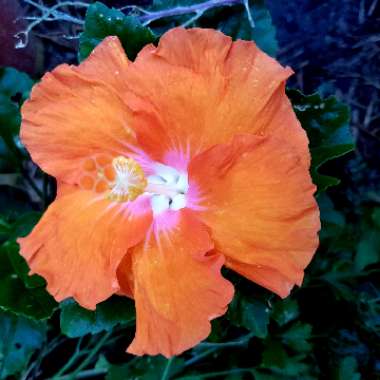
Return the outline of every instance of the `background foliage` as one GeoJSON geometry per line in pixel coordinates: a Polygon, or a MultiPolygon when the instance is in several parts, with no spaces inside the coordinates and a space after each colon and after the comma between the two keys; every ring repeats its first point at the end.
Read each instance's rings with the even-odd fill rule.
{"type": "MultiPolygon", "coordinates": [[[[56,194],[54,181],[35,167],[19,140],[20,109],[38,75],[30,76],[11,67],[2,67],[0,71],[0,379],[70,379],[81,378],[114,380],[137,379],[218,379],[295,380],[331,379],[336,380],[367,380],[380,378],[379,344],[380,322],[379,258],[380,252],[380,190],[375,181],[378,172],[371,165],[370,149],[352,152],[354,147],[350,124],[350,110],[339,98],[340,92],[322,80],[318,93],[307,95],[293,88],[287,91],[298,117],[309,136],[312,155],[312,176],[318,187],[318,200],[322,217],[321,245],[315,258],[306,272],[304,285],[284,300],[226,270],[225,275],[236,285],[237,293],[226,315],[214,321],[212,333],[208,340],[182,355],[169,360],[162,357],[136,358],[123,352],[133,336],[135,319],[133,302],[116,296],[98,306],[95,312],[83,309],[72,300],[67,300],[58,305],[45,290],[45,281],[37,275],[29,276],[27,264],[19,254],[15,239],[29,232],[56,194]]],[[[62,35],[80,33],[75,54],[68,53],[62,43],[55,47],[53,58],[42,66],[41,73],[57,63],[54,59],[75,62],[77,53],[80,61],[107,35],[118,34],[131,60],[145,43],[156,42],[164,31],[176,25],[211,27],[219,29],[235,38],[252,39],[270,55],[283,57],[271,16],[263,1],[215,1],[165,0],[141,1],[137,6],[125,6],[124,2],[76,2],[57,7],[55,2],[37,3],[27,0],[28,8],[20,7],[19,13],[39,11],[43,16],[50,9],[49,17],[57,20],[45,27],[42,19],[36,24],[47,37],[53,30],[60,30],[62,35]],[[72,18],[68,26],[62,20],[63,16],[72,18]]],[[[307,78],[300,79],[301,67],[292,85],[298,88],[307,78]]],[[[356,123],[363,110],[354,105],[353,119],[356,123]]],[[[368,17],[377,14],[371,3],[364,11],[368,17]]],[[[373,116],[374,102],[369,118],[368,126],[377,118],[373,116]]],[[[27,42],[33,45],[32,28],[27,42]]]]}

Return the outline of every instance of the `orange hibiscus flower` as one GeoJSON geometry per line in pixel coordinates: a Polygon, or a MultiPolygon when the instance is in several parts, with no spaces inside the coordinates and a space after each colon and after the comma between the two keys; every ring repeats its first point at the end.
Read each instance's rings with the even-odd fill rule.
{"type": "Polygon", "coordinates": [[[19,240],[22,255],[27,259],[32,272],[42,275],[47,281],[47,290],[59,301],[72,296],[82,306],[91,309],[115,293],[129,296],[135,300],[137,320],[135,338],[127,351],[136,354],[162,354],[168,357],[182,352],[206,338],[210,332],[210,320],[224,314],[233,296],[233,286],[219,273],[223,265],[285,298],[293,286],[302,282],[304,269],[310,261],[318,245],[319,215],[309,171],[310,160],[307,137],[296,118],[285,94],[285,81],[292,72],[258,49],[253,42],[235,41],[215,30],[177,28],[165,33],[157,47],[148,44],[133,62],[128,61],[118,39],[114,37],[106,38],[80,66],[61,65],[43,77],[22,109],[21,138],[36,163],[58,181],[58,195],[29,236],[19,240]]]}

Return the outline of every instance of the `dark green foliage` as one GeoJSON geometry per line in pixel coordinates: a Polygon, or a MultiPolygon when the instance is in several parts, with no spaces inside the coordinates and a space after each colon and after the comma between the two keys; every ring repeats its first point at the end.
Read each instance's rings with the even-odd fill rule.
{"type": "Polygon", "coordinates": [[[44,342],[46,338],[46,325],[23,317],[18,317],[13,314],[5,312],[0,310],[0,379],[4,379],[11,375],[15,375],[23,371],[26,367],[32,355],[44,342]]]}
{"type": "Polygon", "coordinates": [[[265,6],[264,1],[261,0],[251,1],[250,11],[254,24],[254,29],[250,24],[246,10],[242,5],[226,12],[225,16],[220,17],[216,28],[231,36],[234,39],[251,40],[255,41],[258,46],[268,54],[272,56],[276,55],[278,48],[276,36],[276,31],[272,23],[272,19],[270,14],[265,6]]]}
{"type": "Polygon", "coordinates": [[[33,82],[27,75],[12,68],[0,68],[0,172],[19,172],[18,159],[22,153],[18,150],[18,135],[20,123],[19,105],[26,99],[33,84],[33,82]]]}
{"type": "Polygon", "coordinates": [[[46,291],[44,287],[45,283],[41,278],[35,276],[28,278],[27,274],[28,270],[27,265],[22,257],[18,254],[18,246],[16,243],[8,242],[0,246],[0,309],[11,311],[17,314],[38,319],[42,319],[50,317],[56,307],[55,301],[46,291]]]}
{"type": "Polygon", "coordinates": [[[276,321],[279,326],[282,326],[298,318],[299,316],[299,306],[295,299],[288,298],[281,301],[276,302],[273,307],[272,316],[273,320],[276,321]]]}
{"type": "Polygon", "coordinates": [[[346,154],[354,149],[353,138],[349,128],[349,110],[347,106],[341,103],[334,97],[322,99],[319,94],[305,95],[296,90],[289,90],[288,95],[290,98],[297,116],[308,135],[310,142],[310,148],[312,156],[312,164],[311,171],[314,183],[318,186],[318,191],[323,191],[330,187],[339,183],[339,179],[327,175],[323,175],[319,172],[319,168],[328,161],[339,157],[346,154]]]}
{"type": "Polygon", "coordinates": [[[228,317],[232,324],[240,327],[244,327],[250,331],[251,331],[252,335],[261,338],[265,338],[268,333],[269,316],[270,310],[268,303],[264,300],[237,294],[229,307],[228,313],[228,317]]]}
{"type": "Polygon", "coordinates": [[[312,326],[308,324],[304,324],[300,322],[296,322],[285,331],[282,335],[282,339],[285,345],[291,348],[295,351],[300,352],[307,352],[311,350],[311,346],[308,340],[311,338],[312,326]]]}
{"type": "Polygon", "coordinates": [[[126,16],[118,10],[110,8],[99,2],[96,2],[89,7],[86,15],[84,32],[82,33],[80,38],[79,57],[81,61],[90,54],[94,47],[98,45],[106,36],[117,36],[120,40],[126,52],[129,59],[133,60],[141,49],[147,44],[154,42],[156,38],[152,31],[148,28],[143,26],[137,18],[132,16],[126,16]]]}
{"type": "Polygon", "coordinates": [[[337,369],[333,370],[332,380],[344,380],[348,379],[353,380],[359,380],[361,379],[361,375],[357,372],[358,364],[355,358],[350,356],[340,360],[339,364],[337,369]]]}
{"type": "Polygon", "coordinates": [[[0,235],[5,241],[0,247],[0,309],[11,311],[17,314],[36,319],[45,319],[51,316],[56,307],[56,301],[45,291],[45,281],[40,277],[36,275],[30,276],[28,266],[24,259],[19,255],[19,247],[15,240],[17,237],[21,237],[27,235],[40,218],[41,213],[31,212],[22,215],[12,222],[7,219],[1,219],[2,232],[0,229],[0,235]]]}
{"type": "Polygon", "coordinates": [[[22,102],[28,98],[30,90],[33,84],[33,82],[30,77],[26,74],[15,69],[10,67],[6,67],[4,68],[0,68],[0,93],[10,98],[18,96],[20,99],[14,99],[14,101],[22,102]]]}
{"type": "Polygon", "coordinates": [[[89,334],[96,334],[103,331],[109,331],[118,324],[127,324],[135,321],[135,312],[133,302],[123,297],[114,296],[110,299],[98,305],[95,311],[88,310],[81,307],[73,300],[67,300],[61,303],[60,324],[62,332],[69,337],[80,337],[89,334]]]}

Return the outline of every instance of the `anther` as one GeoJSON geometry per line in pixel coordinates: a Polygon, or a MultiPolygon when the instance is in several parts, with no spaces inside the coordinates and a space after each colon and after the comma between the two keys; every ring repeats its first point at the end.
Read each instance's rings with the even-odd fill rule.
{"type": "Polygon", "coordinates": [[[136,161],[131,158],[127,158],[122,156],[119,156],[113,159],[112,163],[115,173],[115,182],[108,196],[109,200],[120,202],[132,201],[144,192],[147,185],[147,181],[140,165],[136,161]]]}

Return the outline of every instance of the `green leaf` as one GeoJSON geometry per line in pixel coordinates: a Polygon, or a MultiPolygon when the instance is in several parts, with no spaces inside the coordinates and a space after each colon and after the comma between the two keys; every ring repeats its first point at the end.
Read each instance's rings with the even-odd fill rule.
{"type": "Polygon", "coordinates": [[[229,319],[235,326],[244,327],[251,331],[256,336],[260,338],[265,338],[268,333],[268,329],[270,310],[267,304],[264,300],[256,299],[250,299],[247,297],[237,293],[229,307],[228,314],[229,319]]]}
{"type": "Polygon", "coordinates": [[[26,367],[34,351],[40,348],[46,339],[46,327],[44,323],[38,322],[9,313],[0,310],[0,378],[4,380],[8,376],[15,375],[23,371],[26,367]]]}
{"type": "Polygon", "coordinates": [[[269,340],[266,342],[266,346],[263,352],[261,367],[270,369],[275,368],[285,368],[287,361],[288,357],[286,352],[283,347],[280,343],[276,341],[269,340]]]}
{"type": "Polygon", "coordinates": [[[346,154],[354,149],[353,139],[349,129],[349,108],[332,96],[322,100],[319,94],[305,95],[296,90],[288,90],[287,93],[290,98],[298,118],[306,131],[310,141],[310,147],[312,158],[311,172],[314,182],[317,186],[319,192],[325,191],[328,187],[336,185],[340,182],[337,178],[320,174],[319,169],[325,163],[346,154]]]}
{"type": "Polygon", "coordinates": [[[80,37],[79,56],[80,60],[85,59],[98,44],[107,36],[117,36],[120,40],[124,48],[129,59],[133,60],[141,49],[147,44],[154,42],[156,38],[152,31],[148,27],[144,27],[136,17],[130,16],[126,16],[120,11],[113,8],[109,8],[100,2],[95,2],[89,6],[86,14],[84,30],[80,37]]]}
{"type": "Polygon", "coordinates": [[[20,72],[13,68],[4,67],[0,69],[0,136],[5,144],[0,146],[0,167],[5,165],[3,161],[12,161],[12,166],[16,165],[14,161],[19,153],[17,148],[18,140],[18,136],[21,118],[19,109],[22,103],[28,96],[33,83],[33,82],[26,73],[20,72]]]}
{"type": "Polygon", "coordinates": [[[311,338],[312,326],[301,322],[297,322],[291,326],[288,330],[282,333],[282,339],[286,345],[290,347],[294,350],[299,352],[310,351],[311,349],[311,344],[307,341],[311,338]]]}
{"type": "Polygon", "coordinates": [[[12,224],[8,218],[0,217],[0,239],[5,242],[4,246],[4,250],[8,253],[8,257],[12,265],[15,272],[24,283],[27,288],[41,287],[45,285],[45,281],[38,275],[29,276],[29,268],[24,258],[18,254],[18,246],[15,241],[19,237],[23,237],[30,233],[30,232],[36,224],[41,216],[41,213],[37,212],[29,212],[18,217],[12,224]]]}
{"type": "Polygon", "coordinates": [[[253,40],[263,51],[272,56],[275,56],[278,49],[278,45],[276,37],[276,30],[272,22],[271,16],[263,0],[254,0],[256,1],[251,1],[250,10],[254,23],[254,27],[251,26],[246,9],[241,5],[231,10],[229,9],[226,13],[225,18],[220,21],[217,28],[234,39],[253,40]]]}
{"type": "Polygon", "coordinates": [[[357,362],[355,358],[351,356],[350,356],[343,358],[340,362],[338,368],[334,370],[332,378],[332,380],[359,380],[361,379],[361,375],[357,372],[358,366],[357,362]]]}
{"type": "Polygon", "coordinates": [[[0,246],[0,309],[11,311],[16,314],[35,319],[44,319],[50,317],[56,308],[56,303],[53,298],[46,292],[45,288],[41,286],[44,282],[38,277],[27,279],[27,266],[24,260],[19,254],[18,244],[11,242],[7,242],[0,246]]]}
{"type": "Polygon", "coordinates": [[[15,240],[20,237],[24,237],[28,235],[30,233],[41,217],[41,213],[39,212],[35,212],[31,211],[33,212],[28,212],[20,216],[12,225],[11,233],[10,234],[8,239],[11,240],[15,240]]]}
{"type": "Polygon", "coordinates": [[[88,310],[81,307],[72,299],[62,302],[60,306],[61,310],[60,320],[61,330],[65,335],[71,338],[83,336],[87,334],[95,334],[104,331],[108,331],[118,324],[126,324],[135,321],[135,314],[133,302],[125,297],[112,296],[114,297],[101,303],[97,306],[95,311],[88,310]]]}
{"type": "Polygon", "coordinates": [[[21,101],[23,101],[27,99],[34,82],[26,73],[17,70],[11,67],[4,67],[0,69],[0,93],[10,98],[20,95],[21,101]]]}
{"type": "Polygon", "coordinates": [[[272,314],[272,318],[281,326],[282,326],[296,319],[299,315],[299,309],[297,301],[290,298],[285,299],[277,301],[274,305],[272,314]]]}
{"type": "Polygon", "coordinates": [[[29,275],[29,269],[28,265],[23,257],[19,253],[19,248],[16,242],[7,241],[9,242],[4,243],[4,251],[8,253],[8,258],[12,265],[14,271],[17,276],[23,281],[26,288],[31,289],[35,288],[44,287],[46,284],[45,280],[41,277],[37,275],[29,275]]]}
{"type": "Polygon", "coordinates": [[[8,219],[2,216],[0,216],[0,241],[5,240],[3,239],[8,239],[8,236],[11,234],[12,230],[12,226],[9,222],[8,219]]]}
{"type": "Polygon", "coordinates": [[[301,380],[311,379],[310,375],[316,372],[312,369],[309,364],[304,361],[306,355],[288,355],[282,344],[280,342],[272,340],[267,340],[265,343],[265,348],[263,352],[262,361],[260,368],[269,370],[278,377],[274,378],[288,380],[288,379],[301,380]]]}

